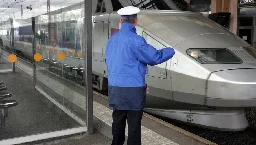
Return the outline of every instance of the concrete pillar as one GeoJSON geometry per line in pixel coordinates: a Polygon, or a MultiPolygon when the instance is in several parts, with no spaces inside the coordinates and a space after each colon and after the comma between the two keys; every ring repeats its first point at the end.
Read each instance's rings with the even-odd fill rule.
{"type": "MultiPolygon", "coordinates": [[[[226,0],[222,0],[222,12],[229,12],[230,4],[230,0],[226,0]]],[[[231,0],[232,1],[234,0],[231,0]]]]}
{"type": "Polygon", "coordinates": [[[230,20],[229,30],[235,34],[237,34],[237,29],[238,21],[237,16],[238,18],[238,0],[211,0],[211,13],[225,12],[229,12],[231,13],[230,20]]]}
{"type": "Polygon", "coordinates": [[[230,2],[230,0],[211,0],[211,11],[212,13],[223,12],[229,12],[230,2]]]}
{"type": "Polygon", "coordinates": [[[238,18],[238,0],[230,0],[230,7],[229,11],[231,12],[230,21],[229,30],[235,34],[237,34],[238,18]]]}
{"type": "Polygon", "coordinates": [[[215,13],[223,11],[222,10],[222,0],[211,0],[211,13],[215,13]]]}
{"type": "Polygon", "coordinates": [[[192,0],[185,0],[189,5],[190,3],[190,1],[192,0]]]}

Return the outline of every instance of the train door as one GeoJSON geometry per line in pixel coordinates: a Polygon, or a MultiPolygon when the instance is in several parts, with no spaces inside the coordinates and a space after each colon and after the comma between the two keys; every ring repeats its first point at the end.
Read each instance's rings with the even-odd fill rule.
{"type": "MultiPolygon", "coordinates": [[[[150,77],[165,79],[167,79],[167,62],[164,62],[155,66],[148,66],[148,70],[147,75],[150,77]]],[[[154,47],[159,50],[160,49],[167,47],[165,46],[158,41],[158,40],[147,33],[148,32],[143,31],[142,34],[142,38],[143,36],[147,43],[148,43],[154,47]]]]}
{"type": "MultiPolygon", "coordinates": [[[[155,106],[156,104],[152,102],[158,101],[162,99],[166,99],[168,100],[172,99],[172,85],[170,79],[170,73],[171,72],[167,71],[167,66],[170,62],[171,61],[167,61],[160,64],[153,66],[149,66],[148,64],[148,68],[146,76],[146,82],[148,86],[147,95],[150,96],[156,96],[154,97],[148,97],[147,100],[147,105],[145,106],[151,106],[152,108],[152,105],[156,107],[164,107],[162,106],[155,106]]],[[[160,49],[167,47],[159,41],[157,37],[155,37],[148,32],[147,32],[144,30],[143,29],[142,35],[143,37],[146,41],[148,43],[154,47],[159,50],[160,49]]]]}
{"type": "Polygon", "coordinates": [[[94,22],[93,27],[93,58],[96,61],[100,61],[101,63],[104,59],[104,55],[106,44],[108,40],[108,28],[109,24],[106,22],[94,22]]]}
{"type": "MultiPolygon", "coordinates": [[[[109,34],[109,30],[108,15],[99,15],[94,18],[93,29],[93,67],[93,72],[97,74],[97,75],[101,75],[103,76],[106,72],[106,68],[104,58],[105,51],[107,40],[108,42],[109,34]]],[[[98,79],[96,78],[95,78],[96,80],[98,79]]],[[[101,80],[103,80],[102,78],[101,80]]]]}
{"type": "Polygon", "coordinates": [[[102,60],[104,63],[104,58],[106,47],[107,42],[109,38],[109,25],[108,21],[107,21],[103,23],[103,34],[102,38],[103,36],[102,40],[103,38],[102,44],[103,42],[102,51],[102,60]]]}

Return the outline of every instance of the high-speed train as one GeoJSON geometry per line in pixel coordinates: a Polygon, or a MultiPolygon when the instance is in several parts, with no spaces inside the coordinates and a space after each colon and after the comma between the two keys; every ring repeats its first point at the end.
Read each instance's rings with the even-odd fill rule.
{"type": "MultiPolygon", "coordinates": [[[[148,72],[146,78],[146,82],[148,86],[145,111],[157,115],[184,122],[191,124],[219,130],[226,130],[237,131],[244,130],[249,125],[243,109],[256,106],[256,78],[254,77],[256,73],[256,50],[243,40],[223,27],[205,17],[201,14],[192,12],[175,10],[143,10],[138,15],[139,23],[136,27],[138,35],[144,37],[147,42],[158,49],[166,47],[170,47],[174,48],[176,53],[173,58],[161,64],[154,66],[148,66],[148,72]]],[[[78,52],[84,53],[82,45],[82,41],[85,37],[83,33],[83,5],[81,3],[63,9],[51,12],[51,27],[48,29],[48,15],[41,15],[36,18],[36,51],[42,54],[45,61],[58,62],[57,55],[60,50],[67,55],[65,60],[62,61],[66,67],[79,68],[84,67],[84,61],[82,57],[78,52]],[[57,48],[58,52],[53,50],[57,48]]],[[[114,12],[110,12],[107,10],[94,13],[93,17],[93,78],[94,86],[100,90],[107,90],[107,70],[104,60],[105,46],[108,38],[120,29],[120,16],[114,12]]],[[[29,23],[32,19],[22,20],[14,20],[17,27],[14,26],[14,48],[17,52],[33,57],[32,50],[32,40],[33,34],[29,23]]],[[[6,47],[10,47],[9,32],[5,32],[5,36],[1,35],[1,39],[6,47]]],[[[5,22],[5,28],[9,28],[9,24],[5,22]]]]}

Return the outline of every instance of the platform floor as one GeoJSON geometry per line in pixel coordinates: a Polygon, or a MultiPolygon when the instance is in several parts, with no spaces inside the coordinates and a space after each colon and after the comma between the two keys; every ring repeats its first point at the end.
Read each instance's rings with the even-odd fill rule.
{"type": "MultiPolygon", "coordinates": [[[[33,143],[33,145],[111,145],[111,140],[99,132],[97,131],[90,135],[86,134],[78,135],[66,138],[60,139],[56,139],[48,141],[44,141],[38,142],[33,143]]],[[[25,144],[21,144],[24,145],[31,145],[31,143],[27,143],[25,144]]]]}
{"type": "Polygon", "coordinates": [[[12,64],[7,61],[4,59],[0,57],[0,74],[8,72],[11,72],[12,70],[12,64]]]}
{"type": "MultiPolygon", "coordinates": [[[[64,113],[57,107],[37,91],[33,89],[32,78],[31,76],[25,73],[18,68],[16,68],[16,73],[8,73],[0,74],[0,81],[4,81],[4,83],[8,88],[7,92],[12,94],[12,97],[8,100],[15,100],[20,104],[16,106],[9,109],[8,117],[6,119],[6,125],[5,129],[6,133],[4,134],[0,134],[0,140],[37,134],[40,133],[46,133],[54,131],[58,131],[75,127],[80,127],[80,124],[79,124],[64,113]]],[[[4,65],[0,64],[0,70],[9,65],[4,65]]],[[[0,62],[4,61],[2,59],[0,62]]]]}

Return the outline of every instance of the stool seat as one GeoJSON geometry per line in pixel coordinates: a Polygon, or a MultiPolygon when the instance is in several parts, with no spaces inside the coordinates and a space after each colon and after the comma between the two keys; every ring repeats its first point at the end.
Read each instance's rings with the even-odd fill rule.
{"type": "Polygon", "coordinates": [[[14,100],[0,100],[0,108],[8,108],[18,105],[18,102],[14,100]]]}
{"type": "Polygon", "coordinates": [[[4,99],[12,96],[12,95],[8,93],[4,94],[1,94],[0,92],[0,99],[4,99]]]}
{"type": "Polygon", "coordinates": [[[0,86],[0,91],[8,90],[7,89],[7,87],[5,86],[0,86]]]}

